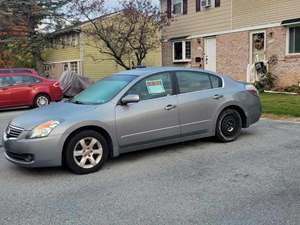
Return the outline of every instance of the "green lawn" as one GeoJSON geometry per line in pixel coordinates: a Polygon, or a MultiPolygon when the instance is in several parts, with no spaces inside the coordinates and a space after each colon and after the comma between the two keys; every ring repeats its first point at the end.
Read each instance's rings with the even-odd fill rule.
{"type": "Polygon", "coordinates": [[[294,95],[276,94],[272,94],[264,93],[260,95],[263,108],[263,113],[278,115],[289,116],[296,117],[300,117],[300,95],[294,95]]]}

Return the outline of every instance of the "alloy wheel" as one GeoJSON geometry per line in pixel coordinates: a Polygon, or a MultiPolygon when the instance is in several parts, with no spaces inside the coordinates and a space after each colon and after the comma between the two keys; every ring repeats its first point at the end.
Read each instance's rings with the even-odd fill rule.
{"type": "Polygon", "coordinates": [[[101,144],[96,138],[90,137],[86,137],[77,142],[74,149],[73,154],[73,158],[76,164],[80,167],[84,169],[90,169],[98,165],[102,158],[103,154],[103,149],[101,144]]]}

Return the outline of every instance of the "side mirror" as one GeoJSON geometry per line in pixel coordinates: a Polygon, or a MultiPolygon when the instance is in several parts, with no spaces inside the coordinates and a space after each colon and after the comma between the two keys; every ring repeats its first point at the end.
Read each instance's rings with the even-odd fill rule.
{"type": "Polygon", "coordinates": [[[129,103],[136,103],[140,101],[140,99],[139,95],[128,95],[124,97],[123,97],[121,101],[123,105],[124,104],[125,105],[129,103]]]}

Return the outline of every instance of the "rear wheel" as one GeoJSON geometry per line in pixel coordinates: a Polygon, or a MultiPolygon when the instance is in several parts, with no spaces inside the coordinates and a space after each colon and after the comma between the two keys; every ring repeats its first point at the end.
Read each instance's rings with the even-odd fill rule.
{"type": "Polygon", "coordinates": [[[107,159],[108,157],[108,145],[106,139],[102,135],[95,131],[90,130],[86,130],[74,135],[68,143],[65,150],[64,155],[65,165],[73,172],[77,174],[85,174],[94,172],[98,171],[107,159]]]}
{"type": "Polygon", "coordinates": [[[50,104],[50,100],[51,101],[49,96],[46,94],[40,94],[36,96],[34,100],[34,107],[43,107],[50,104]]]}
{"type": "Polygon", "coordinates": [[[235,140],[240,136],[242,128],[242,120],[240,115],[239,112],[233,109],[227,109],[221,113],[218,119],[216,129],[216,136],[220,141],[225,142],[230,142],[235,140]]]}

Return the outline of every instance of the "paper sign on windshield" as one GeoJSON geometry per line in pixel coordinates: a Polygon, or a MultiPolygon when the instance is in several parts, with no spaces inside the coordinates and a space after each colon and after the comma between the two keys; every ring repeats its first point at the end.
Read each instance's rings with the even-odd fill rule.
{"type": "Polygon", "coordinates": [[[165,91],[162,80],[160,79],[158,80],[156,80],[146,81],[146,84],[149,94],[157,94],[164,93],[165,91]]]}

